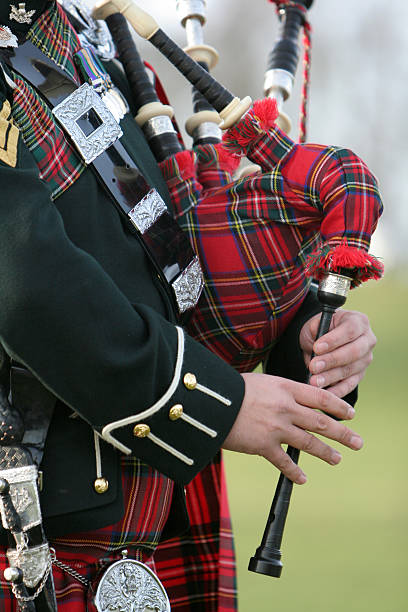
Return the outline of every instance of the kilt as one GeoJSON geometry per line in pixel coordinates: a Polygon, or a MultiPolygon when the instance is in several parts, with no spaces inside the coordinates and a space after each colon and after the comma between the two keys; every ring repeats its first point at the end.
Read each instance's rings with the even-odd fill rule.
{"type": "MultiPolygon", "coordinates": [[[[110,564],[122,558],[121,551],[125,548],[129,551],[128,558],[134,558],[146,564],[159,576],[169,596],[172,610],[198,612],[230,612],[236,610],[236,587],[233,542],[221,453],[186,487],[187,506],[191,524],[188,533],[159,544],[160,536],[169,513],[173,483],[149,467],[130,457],[122,457],[122,479],[125,503],[125,514],[118,523],[102,529],[66,536],[51,541],[50,545],[55,549],[57,560],[76,572],[89,583],[89,587],[60,567],[53,565],[53,575],[59,612],[97,612],[92,600],[99,578],[110,564]]],[[[18,608],[8,583],[3,579],[3,571],[8,564],[4,550],[0,550],[0,609],[5,612],[17,612],[18,608]]]]}
{"type": "MultiPolygon", "coordinates": [[[[153,553],[157,546],[170,511],[173,487],[173,481],[133,457],[122,456],[122,481],[125,509],[123,516],[117,523],[101,529],[64,536],[50,541],[50,546],[55,549],[57,561],[67,565],[71,569],[77,572],[91,584],[90,588],[61,568],[53,564],[53,574],[59,611],[68,612],[97,612],[92,602],[94,586],[103,571],[112,563],[122,558],[121,550],[128,549],[128,557],[144,562],[154,571],[153,553]]],[[[18,611],[15,599],[8,584],[3,577],[3,571],[8,565],[4,547],[0,552],[0,610],[5,612],[18,611]]]]}
{"type": "Polygon", "coordinates": [[[237,596],[234,546],[230,518],[224,469],[221,451],[214,460],[192,480],[186,488],[186,497],[190,526],[189,530],[182,536],[160,543],[154,555],[156,571],[169,596],[172,609],[181,612],[229,612],[237,610],[237,596]]]}

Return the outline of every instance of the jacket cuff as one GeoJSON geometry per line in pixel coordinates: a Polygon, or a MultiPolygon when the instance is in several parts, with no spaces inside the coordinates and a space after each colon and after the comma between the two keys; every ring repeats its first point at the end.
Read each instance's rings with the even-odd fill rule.
{"type": "Polygon", "coordinates": [[[190,481],[211,459],[217,452],[232,426],[242,403],[244,392],[244,382],[240,374],[185,335],[181,328],[177,328],[178,345],[173,377],[164,393],[152,406],[121,419],[106,424],[98,429],[102,438],[125,454],[134,454],[177,482],[184,484],[190,481]]]}

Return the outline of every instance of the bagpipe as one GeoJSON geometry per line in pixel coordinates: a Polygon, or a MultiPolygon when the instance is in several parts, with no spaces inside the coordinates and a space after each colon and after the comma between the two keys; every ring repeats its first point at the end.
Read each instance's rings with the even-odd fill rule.
{"type": "MultiPolygon", "coordinates": [[[[333,312],[345,303],[348,290],[371,278],[379,279],[384,271],[382,263],[367,252],[382,209],[381,199],[375,178],[362,160],[346,148],[306,143],[306,106],[310,64],[310,27],[307,14],[313,0],[295,1],[271,0],[276,6],[281,24],[280,34],[269,56],[265,84],[265,99],[254,102],[248,97],[240,100],[216,81],[208,72],[218,59],[215,50],[203,43],[202,28],[205,22],[205,0],[178,0],[178,10],[187,34],[188,46],[184,51],[167,36],[152,17],[129,0],[101,0],[94,8],[93,17],[107,21],[139,108],[136,117],[160,165],[171,195],[177,221],[186,231],[203,267],[205,286],[199,302],[187,326],[190,334],[240,371],[249,371],[265,359],[304,301],[313,278],[319,281],[318,297],[323,307],[317,338],[329,331],[333,312]],[[141,37],[150,41],[193,85],[194,115],[187,121],[186,130],[195,140],[191,150],[184,149],[173,123],[173,109],[159,100],[134,43],[127,21],[141,37]],[[285,132],[291,126],[281,107],[291,92],[299,57],[298,38],[303,27],[305,48],[299,143],[294,142],[285,132]],[[258,166],[259,171],[233,178],[243,155],[258,166]]],[[[279,577],[282,569],[280,549],[293,483],[281,474],[276,490],[262,542],[249,565],[249,570],[279,577]]],[[[298,462],[299,450],[288,446],[287,452],[294,462],[298,462]]]]}

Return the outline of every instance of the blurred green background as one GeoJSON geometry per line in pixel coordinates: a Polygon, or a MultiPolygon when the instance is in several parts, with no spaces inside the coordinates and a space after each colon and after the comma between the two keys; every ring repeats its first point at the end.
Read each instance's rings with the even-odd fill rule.
{"type": "Polygon", "coordinates": [[[278,471],[261,458],[225,452],[232,515],[238,559],[238,580],[240,612],[265,612],[284,610],[288,612],[404,612],[408,611],[407,562],[408,541],[407,518],[408,497],[407,474],[407,449],[408,417],[406,384],[408,380],[408,360],[407,356],[408,276],[406,270],[387,275],[379,284],[372,281],[350,294],[345,307],[367,312],[378,340],[374,360],[361,384],[357,415],[353,427],[364,437],[365,445],[358,453],[344,449],[342,463],[334,468],[303,453],[300,463],[308,476],[308,484],[294,488],[282,545],[283,572],[280,579],[247,572],[247,564],[260,542],[278,477],[278,471]]]}

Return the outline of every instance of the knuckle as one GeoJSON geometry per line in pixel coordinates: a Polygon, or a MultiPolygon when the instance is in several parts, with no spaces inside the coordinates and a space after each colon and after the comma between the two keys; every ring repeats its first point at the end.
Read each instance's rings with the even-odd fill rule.
{"type": "Polygon", "coordinates": [[[285,452],[281,457],[277,458],[276,465],[282,472],[286,473],[290,472],[292,467],[295,466],[295,465],[290,458],[285,452]]]}
{"type": "Polygon", "coordinates": [[[314,444],[315,440],[312,434],[305,432],[305,436],[303,441],[302,444],[302,450],[306,452],[310,453],[312,452],[314,448],[314,444]]]}
{"type": "Polygon", "coordinates": [[[326,432],[327,430],[328,424],[328,420],[326,416],[322,414],[317,414],[315,420],[315,429],[316,433],[322,434],[326,432]]]}
{"type": "Polygon", "coordinates": [[[350,441],[352,436],[352,432],[347,428],[346,427],[342,427],[338,438],[339,442],[347,446],[350,441]]]}
{"type": "Polygon", "coordinates": [[[349,342],[353,341],[355,337],[355,326],[352,321],[348,321],[348,322],[345,328],[345,333],[346,337],[349,342]]]}
{"type": "Polygon", "coordinates": [[[342,379],[346,379],[350,377],[352,374],[353,373],[353,369],[351,364],[346,364],[342,369],[342,379]]]}
{"type": "Polygon", "coordinates": [[[325,410],[329,407],[331,398],[330,393],[322,389],[320,389],[316,388],[317,400],[318,404],[320,405],[323,410],[325,410]]]}

